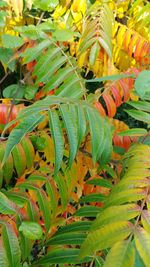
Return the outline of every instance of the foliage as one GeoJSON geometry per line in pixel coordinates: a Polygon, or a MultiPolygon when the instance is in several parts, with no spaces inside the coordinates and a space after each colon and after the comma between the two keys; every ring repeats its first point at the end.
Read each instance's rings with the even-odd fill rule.
{"type": "Polygon", "coordinates": [[[1,72],[0,83],[2,88],[0,110],[0,267],[55,266],[81,266],[150,267],[149,247],[150,243],[149,187],[150,165],[149,157],[150,151],[150,137],[149,133],[150,117],[150,95],[149,56],[150,48],[149,23],[149,2],[142,0],[125,1],[115,0],[108,1],[46,0],[42,1],[36,0],[0,0],[0,66],[1,72]],[[130,121],[136,124],[136,128],[132,127],[130,121]],[[118,120],[120,112],[122,117],[118,120]]]}

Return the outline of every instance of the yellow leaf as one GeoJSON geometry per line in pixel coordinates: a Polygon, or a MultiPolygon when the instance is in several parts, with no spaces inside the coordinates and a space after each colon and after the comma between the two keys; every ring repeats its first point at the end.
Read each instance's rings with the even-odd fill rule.
{"type": "Polygon", "coordinates": [[[117,35],[117,45],[120,47],[122,47],[123,42],[126,31],[126,27],[122,26],[121,25],[117,35]]]}
{"type": "Polygon", "coordinates": [[[86,10],[86,2],[88,1],[84,0],[79,0],[81,1],[77,0],[74,0],[72,5],[71,8],[73,12],[77,13],[82,12],[80,13],[85,14],[86,10]]]}
{"type": "Polygon", "coordinates": [[[87,61],[87,51],[86,51],[81,54],[80,55],[78,59],[78,64],[80,68],[81,66],[81,68],[86,65],[87,61]]]}
{"type": "Polygon", "coordinates": [[[55,20],[64,15],[67,9],[67,7],[65,6],[63,6],[59,4],[56,8],[53,14],[53,16],[54,20],[55,20]]]}
{"type": "Polygon", "coordinates": [[[28,9],[30,10],[32,8],[33,0],[26,0],[26,4],[28,9]]]}

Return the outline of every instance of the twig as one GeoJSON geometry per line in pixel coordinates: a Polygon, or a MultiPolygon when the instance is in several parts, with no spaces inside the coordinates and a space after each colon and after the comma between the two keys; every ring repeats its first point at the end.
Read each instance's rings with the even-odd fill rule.
{"type": "Polygon", "coordinates": [[[43,11],[38,21],[36,26],[37,26],[42,22],[44,15],[45,11],[44,13],[43,11]]]}
{"type": "Polygon", "coordinates": [[[0,81],[0,84],[3,83],[3,82],[7,77],[10,73],[10,71],[8,71],[0,81]]]}

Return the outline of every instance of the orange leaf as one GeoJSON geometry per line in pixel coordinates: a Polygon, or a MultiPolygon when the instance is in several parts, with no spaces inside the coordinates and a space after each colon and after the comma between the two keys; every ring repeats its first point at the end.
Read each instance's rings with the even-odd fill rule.
{"type": "Polygon", "coordinates": [[[122,103],[122,97],[120,93],[118,88],[115,86],[111,86],[111,91],[115,101],[116,107],[120,106],[122,103]]]}
{"type": "Polygon", "coordinates": [[[125,33],[123,44],[123,47],[126,49],[124,50],[128,50],[128,47],[131,39],[132,33],[130,30],[127,30],[125,33]]]}
{"type": "Polygon", "coordinates": [[[137,42],[134,53],[134,56],[137,61],[141,58],[141,54],[142,50],[141,51],[144,42],[142,38],[140,38],[137,42]]]}
{"type": "Polygon", "coordinates": [[[104,93],[103,96],[103,98],[106,104],[108,115],[109,117],[113,117],[116,113],[116,105],[112,97],[112,96],[107,93],[104,93]]]}
{"type": "Polygon", "coordinates": [[[119,84],[123,91],[124,95],[124,101],[128,101],[130,97],[130,92],[131,88],[128,87],[126,81],[128,80],[126,79],[122,79],[118,81],[119,84]]]}
{"type": "Polygon", "coordinates": [[[106,116],[106,113],[101,103],[97,101],[97,103],[96,101],[94,105],[95,107],[99,112],[102,116],[106,116]]]}

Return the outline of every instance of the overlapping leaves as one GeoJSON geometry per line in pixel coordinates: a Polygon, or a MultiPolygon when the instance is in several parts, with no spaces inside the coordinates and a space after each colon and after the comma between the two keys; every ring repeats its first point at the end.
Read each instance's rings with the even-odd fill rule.
{"type": "Polygon", "coordinates": [[[81,256],[90,255],[96,252],[96,251],[111,248],[106,258],[104,266],[111,266],[112,262],[116,266],[134,266],[136,252],[137,250],[146,267],[150,264],[148,247],[150,238],[149,225],[149,199],[148,194],[150,170],[149,169],[150,163],[149,159],[150,147],[140,144],[130,148],[124,159],[124,175],[118,184],[114,186],[111,193],[105,201],[105,206],[104,208],[97,217],[91,228],[91,231],[81,248],[81,256]],[[142,224],[141,226],[140,219],[142,219],[142,224]],[[132,240],[134,237],[135,245],[132,240]],[[147,204],[148,210],[146,208],[145,204],[147,204]]]}
{"type": "Polygon", "coordinates": [[[35,84],[37,85],[42,82],[44,85],[43,89],[45,93],[52,90],[57,88],[56,94],[60,96],[79,98],[83,96],[85,92],[85,88],[83,79],[80,74],[76,64],[75,63],[75,59],[70,57],[67,52],[65,47],[60,44],[59,46],[56,41],[52,38],[47,38],[39,42],[34,48],[27,48],[24,53],[20,54],[23,58],[24,63],[29,63],[36,59],[36,65],[33,74],[37,77],[35,84]]]}
{"type": "Polygon", "coordinates": [[[68,141],[69,145],[69,160],[68,164],[70,166],[75,158],[77,151],[88,132],[90,132],[91,136],[92,149],[92,153],[94,164],[98,161],[104,163],[108,161],[111,155],[112,147],[111,140],[111,136],[112,132],[110,124],[98,114],[97,110],[85,101],[72,100],[68,98],[62,98],[55,96],[47,96],[44,100],[38,101],[33,105],[22,110],[19,114],[17,118],[20,122],[18,126],[13,130],[9,136],[7,146],[4,157],[3,164],[8,157],[14,146],[21,141],[25,134],[31,131],[45,118],[44,113],[48,111],[49,120],[50,126],[50,131],[54,142],[55,152],[55,173],[57,173],[60,168],[64,153],[64,149],[65,137],[67,136],[68,141]]]}

